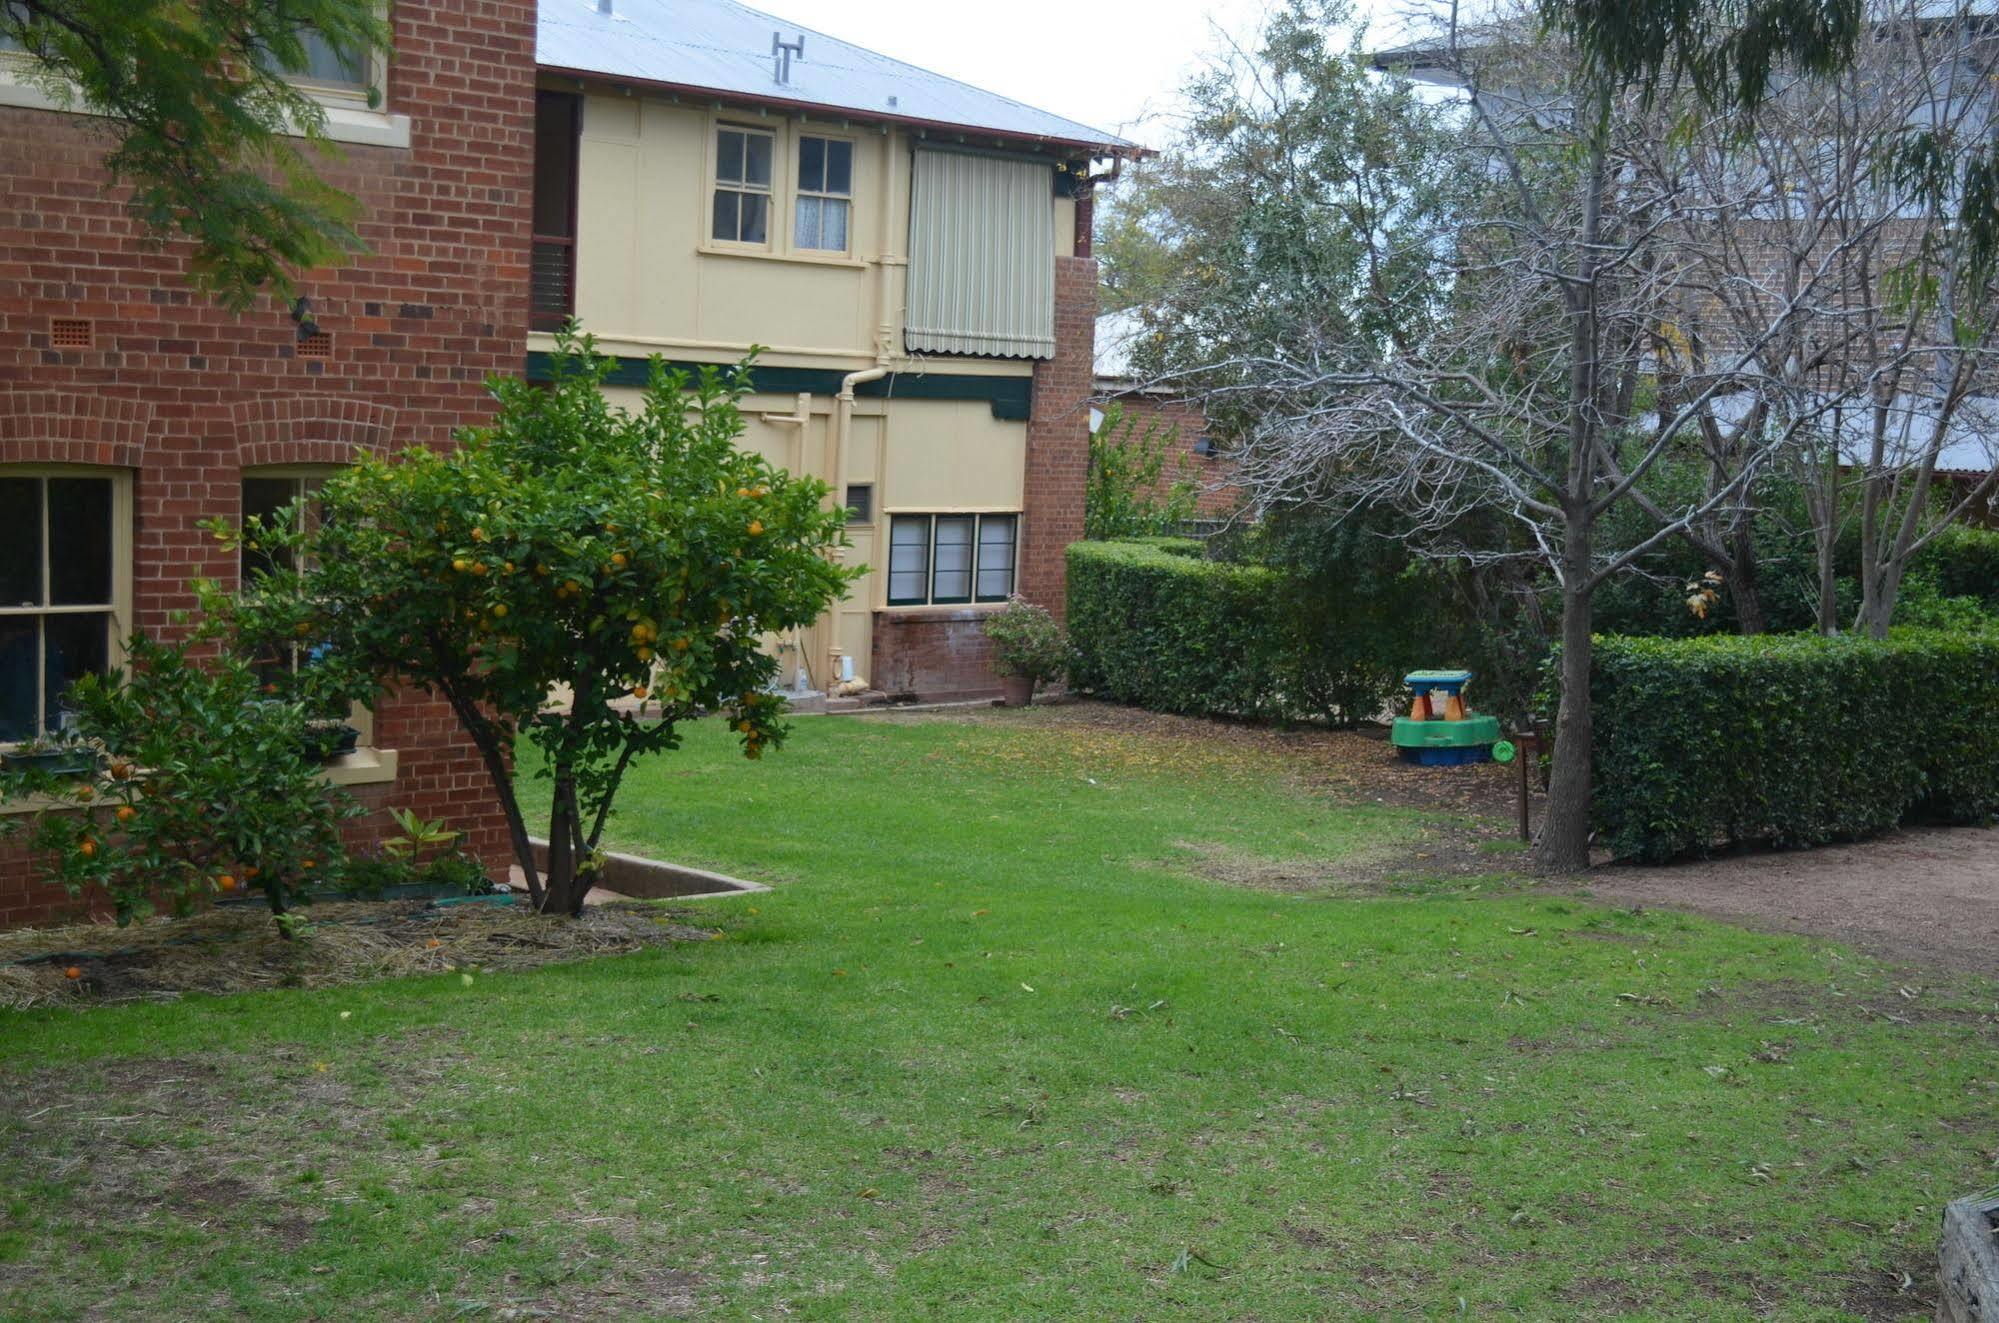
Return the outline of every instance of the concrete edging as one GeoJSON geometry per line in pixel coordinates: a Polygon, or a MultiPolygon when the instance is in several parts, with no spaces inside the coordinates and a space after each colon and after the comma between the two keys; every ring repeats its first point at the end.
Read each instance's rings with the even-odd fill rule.
{"type": "MultiPolygon", "coordinates": [[[[715,898],[772,890],[768,885],[737,878],[711,871],[618,852],[606,852],[600,890],[622,898],[692,900],[715,898]]],[[[548,846],[545,840],[530,837],[538,867],[546,867],[548,846]]]]}

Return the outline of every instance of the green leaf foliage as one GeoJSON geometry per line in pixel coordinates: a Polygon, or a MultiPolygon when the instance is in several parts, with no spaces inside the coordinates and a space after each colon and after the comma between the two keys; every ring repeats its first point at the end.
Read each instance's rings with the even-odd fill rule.
{"type": "Polygon", "coordinates": [[[190,281],[232,310],[246,309],[263,293],[288,301],[296,274],[363,248],[352,226],[359,211],[353,199],[318,177],[301,142],[318,155],[331,154],[321,105],[287,78],[308,65],[303,34],[315,31],[338,51],[386,51],[391,34],[374,0],[14,0],[0,7],[0,38],[21,50],[37,82],[60,101],[99,116],[110,137],[103,164],[112,182],[129,188],[127,208],[154,241],[188,240],[190,281]]]}
{"type": "Polygon", "coordinates": [[[1853,636],[1715,636],[1677,640],[1611,637],[1596,640],[1592,681],[1595,704],[1593,816],[1602,841],[1619,857],[1658,862],[1740,843],[1795,847],[1862,838],[1913,821],[1974,822],[1999,809],[1999,634],[1908,630],[1881,642],[1853,636]]]}
{"type": "Polygon", "coordinates": [[[411,684],[445,697],[484,756],[537,903],[573,913],[580,906],[601,832],[629,763],[677,747],[680,723],[706,713],[725,715],[751,759],[782,742],[784,698],[770,689],[779,669],[766,640],[813,622],[860,572],[828,554],[843,544],[844,513],[830,507],[824,483],[792,476],[737,445],[747,370],[706,369],[693,381],[655,361],[642,402],[631,411],[608,402],[600,386],[610,366],[588,339],[562,333],[546,390],[515,379],[494,384],[499,410],[492,426],[467,432],[449,453],[416,448],[391,459],[369,458],[324,484],[318,526],[302,537],[291,519],[224,533],[280,551],[244,600],[209,591],[208,608],[233,616],[243,643],[259,649],[310,639],[317,644],[297,683],[314,694],[370,699],[385,685],[411,684]],[[510,764],[516,738],[524,732],[541,750],[555,789],[546,898],[514,793],[510,764]]]}
{"type": "Polygon", "coordinates": [[[50,877],[74,895],[108,896],[120,924],[151,914],[160,902],[181,913],[202,897],[261,892],[279,916],[311,890],[339,883],[344,863],[338,823],[361,812],[343,792],[328,786],[308,748],[307,712],[297,703],[267,698],[262,678],[247,664],[227,654],[192,659],[185,646],[158,644],[141,635],[131,639],[126,672],[80,680],[66,696],[75,714],[69,749],[83,756],[60,773],[30,767],[0,772],[0,799],[37,798],[45,806],[25,819],[8,819],[7,832],[24,831],[50,877]]]}
{"type": "Polygon", "coordinates": [[[1157,421],[1142,428],[1120,403],[1113,402],[1106,406],[1101,424],[1090,434],[1088,471],[1085,493],[1085,538],[1097,540],[1116,540],[1167,535],[1195,516],[1198,493],[1194,483],[1184,475],[1185,458],[1180,456],[1170,477],[1166,469],[1176,432],[1157,421]]]}

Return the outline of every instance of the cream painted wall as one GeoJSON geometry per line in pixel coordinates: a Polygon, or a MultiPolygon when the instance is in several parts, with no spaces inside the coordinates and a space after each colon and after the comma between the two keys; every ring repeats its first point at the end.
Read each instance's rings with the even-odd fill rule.
{"type": "MultiPolygon", "coordinates": [[[[577,313],[606,353],[732,363],[753,343],[766,346],[763,364],[851,371],[882,364],[898,371],[1000,376],[1031,376],[1030,362],[998,359],[909,359],[902,344],[911,140],[905,132],[679,104],[663,99],[594,91],[586,94],[579,167],[577,313]],[[776,135],[773,175],[777,185],[768,252],[744,253],[709,242],[711,150],[718,121],[765,129],[776,135]],[[830,256],[789,251],[792,223],[783,186],[795,179],[794,142],[801,132],[848,138],[856,144],[849,253],[830,256]]],[[[846,483],[872,483],[874,516],[866,525],[850,525],[847,561],[871,569],[827,617],[798,638],[769,640],[787,682],[802,660],[820,687],[831,681],[835,646],[853,658],[859,675],[870,676],[873,614],[884,608],[887,517],[892,511],[1018,511],[1022,504],[1027,426],[994,419],[987,402],[861,397],[854,405],[843,475],[832,474],[836,402],[823,393],[806,398],[802,426],[798,396],[758,395],[745,401],[745,444],[784,469],[822,478],[839,491],[846,483]]],[[[1074,202],[1051,197],[1058,255],[1073,251],[1074,202]]],[[[638,389],[606,388],[614,403],[636,408],[638,389]]],[[[548,349],[552,338],[536,333],[529,349],[548,349]]]]}

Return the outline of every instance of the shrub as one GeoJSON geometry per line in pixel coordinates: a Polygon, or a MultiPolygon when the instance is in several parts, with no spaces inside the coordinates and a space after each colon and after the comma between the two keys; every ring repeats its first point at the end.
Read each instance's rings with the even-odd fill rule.
{"type": "Polygon", "coordinates": [[[1085,537],[1092,540],[1126,539],[1164,534],[1194,517],[1198,496],[1196,485],[1179,473],[1185,466],[1184,456],[1175,456],[1175,474],[1169,482],[1165,469],[1177,435],[1172,428],[1155,422],[1140,430],[1136,417],[1128,415],[1121,404],[1113,402],[1106,406],[1101,424],[1089,436],[1089,459],[1085,495],[1085,537]]]}
{"type": "Polygon", "coordinates": [[[1068,621],[1073,649],[1071,684],[1112,700],[1174,713],[1272,716],[1285,714],[1282,677],[1291,635],[1275,606],[1282,576],[1270,568],[1199,560],[1196,544],[1165,545],[1158,542],[1082,542],[1068,548],[1068,621]]]}
{"type": "Polygon", "coordinates": [[[739,445],[748,371],[706,368],[693,380],[653,359],[644,395],[630,410],[611,403],[600,390],[612,364],[570,330],[559,335],[548,388],[502,379],[490,386],[499,406],[491,426],[466,432],[448,454],[414,448],[391,460],[367,457],[323,485],[317,527],[303,533],[291,517],[217,532],[282,553],[241,599],[208,588],[203,600],[257,650],[307,638],[318,642],[296,685],[316,697],[369,699],[387,685],[416,685],[446,699],[483,759],[533,902],[541,910],[578,915],[599,861],[599,842],[631,762],[677,748],[681,721],[723,715],[752,759],[784,738],[784,698],[771,690],[779,665],[762,641],[814,622],[859,573],[826,554],[844,542],[844,513],[828,508],[824,483],[792,476],[739,445]],[[521,735],[541,747],[540,773],[553,780],[546,874],[537,862],[513,779],[512,754],[521,735]],[[568,706],[549,710],[549,695],[560,692],[568,706]]]}
{"type": "Polygon", "coordinates": [[[1939,593],[1946,598],[1963,597],[1977,598],[1999,611],[1999,530],[1952,527],[1941,532],[1918,556],[1917,565],[1934,573],[1939,593]]]}
{"type": "Polygon", "coordinates": [[[26,820],[8,820],[7,831],[25,829],[31,846],[44,854],[49,876],[75,895],[101,887],[121,924],[152,913],[156,897],[182,913],[200,896],[261,891],[280,918],[310,889],[339,882],[343,860],[337,824],[358,811],[344,794],[328,787],[308,751],[306,711],[296,703],[266,700],[263,680],[247,663],[226,654],[195,662],[184,647],[158,644],[138,635],[129,644],[129,669],[122,675],[83,678],[69,692],[76,743],[91,751],[78,775],[23,770],[0,775],[0,799],[37,795],[52,803],[26,820]]]}
{"type": "Polygon", "coordinates": [[[1999,635],[1900,630],[1887,641],[1811,635],[1597,640],[1593,675],[1595,788],[1592,809],[1602,840],[1617,856],[1657,862],[1738,842],[1798,847],[1864,837],[1912,820],[1979,821],[1999,806],[1999,648],[1999,635]]]}
{"type": "Polygon", "coordinates": [[[993,644],[993,666],[998,675],[1024,677],[1037,683],[1059,678],[1067,668],[1068,646],[1060,626],[1046,609],[1017,597],[1011,598],[1004,609],[986,618],[983,631],[993,644]]]}

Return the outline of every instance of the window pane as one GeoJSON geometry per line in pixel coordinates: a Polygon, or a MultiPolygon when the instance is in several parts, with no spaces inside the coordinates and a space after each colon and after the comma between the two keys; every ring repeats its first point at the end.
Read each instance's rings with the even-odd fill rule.
{"type": "Polygon", "coordinates": [[[1017,520],[1011,516],[988,516],[980,520],[977,586],[977,596],[982,600],[999,600],[1011,595],[1013,584],[1017,520]]]}
{"type": "Polygon", "coordinates": [[[741,242],[761,244],[767,241],[767,222],[769,197],[758,194],[745,193],[740,195],[742,212],[741,242]]]}
{"type": "Polygon", "coordinates": [[[821,198],[802,196],[797,199],[794,229],[794,245],[801,248],[814,249],[822,246],[820,242],[822,207],[821,198]]]}
{"type": "Polygon", "coordinates": [[[355,48],[337,46],[328,38],[315,30],[308,29],[301,34],[306,60],[304,68],[294,72],[311,81],[357,87],[365,82],[366,61],[355,48]]]}
{"type": "Polygon", "coordinates": [[[938,517],[934,537],[933,601],[967,601],[971,595],[974,520],[970,517],[938,517]]]}
{"type": "Polygon", "coordinates": [[[888,596],[896,604],[927,601],[929,520],[925,517],[897,517],[891,523],[890,570],[888,596]]]}
{"type": "MultiPolygon", "coordinates": [[[[268,526],[275,522],[275,516],[296,498],[301,484],[295,479],[285,478],[252,477],[242,480],[242,516],[246,525],[252,517],[260,518],[268,526]]],[[[289,556],[275,560],[269,551],[263,548],[252,549],[246,542],[242,549],[240,566],[243,585],[249,586],[258,572],[269,572],[280,565],[289,565],[289,556]]]]}
{"type": "Polygon", "coordinates": [[[739,238],[739,215],[741,194],[725,189],[718,189],[714,196],[713,239],[734,242],[739,238]]]}
{"type": "Polygon", "coordinates": [[[798,188],[814,192],[822,191],[824,187],[827,142],[823,139],[806,136],[799,138],[798,188]]]}
{"type": "Polygon", "coordinates": [[[0,617],[0,742],[16,742],[32,738],[37,734],[36,721],[38,646],[38,617],[0,617]]]}
{"type": "Polygon", "coordinates": [[[109,604],[111,600],[112,558],[112,483],[106,478],[53,478],[48,480],[50,587],[53,605],[109,604]]]}
{"type": "Polygon", "coordinates": [[[769,134],[751,133],[745,135],[745,165],[742,177],[747,183],[768,187],[772,180],[773,139],[769,134]]]}
{"type": "Polygon", "coordinates": [[[847,141],[827,140],[825,146],[826,158],[824,191],[836,194],[851,195],[852,158],[853,144],[847,141]]]}
{"type": "Polygon", "coordinates": [[[851,524],[867,524],[872,522],[872,484],[851,484],[846,488],[845,501],[847,512],[847,522],[851,524]]]}
{"type": "Polygon", "coordinates": [[[38,478],[0,478],[0,606],[40,605],[42,586],[41,485],[38,478]]]}
{"type": "Polygon", "coordinates": [[[717,181],[739,183],[743,180],[744,144],[745,135],[739,131],[719,130],[717,142],[717,181]]]}
{"type": "Polygon", "coordinates": [[[51,615],[43,617],[46,664],[44,730],[52,732],[64,727],[61,715],[66,705],[65,694],[70,684],[87,674],[100,674],[108,669],[109,615],[102,613],[51,615]]]}
{"type": "Polygon", "coordinates": [[[823,210],[819,248],[835,251],[844,251],[847,247],[847,226],[849,203],[841,200],[828,199],[822,202],[823,210]]]}

